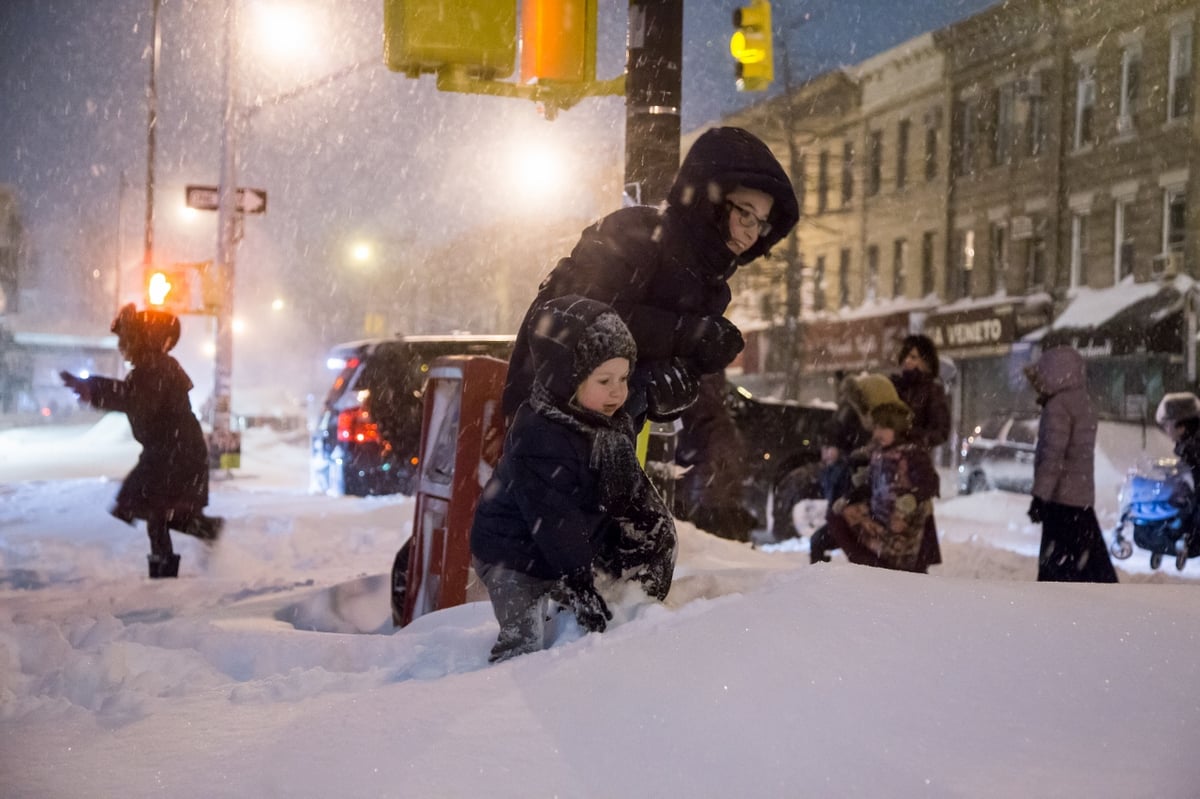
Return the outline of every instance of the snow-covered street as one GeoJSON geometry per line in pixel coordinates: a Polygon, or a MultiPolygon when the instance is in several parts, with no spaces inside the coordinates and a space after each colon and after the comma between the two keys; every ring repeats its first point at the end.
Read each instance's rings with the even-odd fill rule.
{"type": "Polygon", "coordinates": [[[0,433],[0,768],[6,797],[131,796],[213,797],[218,796],[1194,796],[1200,775],[1192,750],[1200,740],[1200,605],[1195,600],[1197,565],[1150,574],[1143,552],[1120,564],[1122,586],[1034,583],[1037,530],[1024,521],[1024,497],[997,493],[945,500],[937,508],[946,562],[927,577],[860,568],[841,561],[813,568],[802,551],[758,551],[684,526],[677,580],[665,607],[628,595],[615,602],[616,620],[607,633],[580,638],[573,622],[563,625],[553,649],[492,667],[485,660],[497,628],[486,602],[427,615],[400,632],[390,629],[386,575],[396,548],[410,534],[413,500],[336,498],[308,495],[305,435],[250,431],[239,475],[213,484],[212,510],[230,520],[225,539],[211,552],[185,539],[180,580],[150,582],[145,576],[146,541],[104,511],[137,450],[118,416],[90,428],[26,429],[0,433]]]}

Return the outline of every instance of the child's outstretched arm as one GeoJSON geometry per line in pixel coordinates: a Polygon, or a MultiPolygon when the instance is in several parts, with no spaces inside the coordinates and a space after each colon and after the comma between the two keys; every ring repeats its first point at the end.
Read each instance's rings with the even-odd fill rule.
{"type": "Polygon", "coordinates": [[[66,371],[60,371],[59,375],[65,386],[75,393],[81,402],[91,404],[91,392],[87,380],[79,377],[66,371]]]}

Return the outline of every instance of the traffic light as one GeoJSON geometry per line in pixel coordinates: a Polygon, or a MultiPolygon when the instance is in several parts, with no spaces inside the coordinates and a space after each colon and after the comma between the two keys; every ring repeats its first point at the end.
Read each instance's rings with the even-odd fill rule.
{"type": "Polygon", "coordinates": [[[411,77],[449,67],[462,67],[472,76],[487,79],[505,78],[512,74],[516,59],[517,16],[515,0],[384,0],[384,57],[390,70],[405,73],[411,77]]]}
{"type": "Polygon", "coordinates": [[[521,44],[520,83],[556,81],[571,83],[583,83],[595,80],[597,0],[523,0],[521,7],[520,36],[521,44]]]}
{"type": "Polygon", "coordinates": [[[147,305],[152,308],[168,311],[176,314],[191,312],[191,285],[189,277],[189,267],[182,265],[174,265],[169,267],[150,267],[145,274],[145,284],[147,305]]]}
{"type": "Polygon", "coordinates": [[[735,30],[730,41],[730,51],[736,61],[735,72],[738,91],[761,91],[767,89],[773,78],[773,54],[770,3],[766,0],[753,0],[747,5],[733,11],[733,23],[735,30]]]}

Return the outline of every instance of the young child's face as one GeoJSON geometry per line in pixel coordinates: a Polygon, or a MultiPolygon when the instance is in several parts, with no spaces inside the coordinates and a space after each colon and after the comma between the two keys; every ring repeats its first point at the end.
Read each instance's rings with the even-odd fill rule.
{"type": "Polygon", "coordinates": [[[611,416],[622,407],[628,396],[628,382],[630,370],[629,359],[617,357],[605,361],[589,374],[580,385],[576,393],[576,402],[585,409],[611,416]]]}
{"type": "Polygon", "coordinates": [[[893,429],[876,424],[872,433],[874,441],[883,448],[891,445],[895,442],[895,432],[893,429]]]}

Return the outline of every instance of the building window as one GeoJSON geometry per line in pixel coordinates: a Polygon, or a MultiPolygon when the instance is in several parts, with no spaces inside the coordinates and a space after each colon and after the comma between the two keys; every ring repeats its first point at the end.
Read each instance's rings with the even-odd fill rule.
{"type": "Polygon", "coordinates": [[[1076,212],[1072,214],[1071,221],[1070,279],[1069,286],[1075,288],[1086,284],[1086,278],[1085,271],[1088,246],[1088,234],[1087,230],[1088,214],[1076,212]]]}
{"type": "Polygon", "coordinates": [[[866,262],[864,286],[864,302],[871,302],[878,299],[879,267],[879,248],[875,245],[868,245],[866,252],[866,262]]]}
{"type": "Polygon", "coordinates": [[[852,202],[854,191],[854,162],[855,152],[853,142],[846,140],[843,145],[843,153],[841,173],[842,187],[842,207],[848,206],[852,202]]]}
{"type": "Polygon", "coordinates": [[[990,264],[991,268],[992,284],[989,288],[993,291],[999,290],[1006,291],[1008,283],[1007,277],[1008,271],[1008,225],[1002,221],[991,224],[989,235],[990,264]]]}
{"type": "Polygon", "coordinates": [[[926,231],[922,237],[922,260],[921,283],[921,296],[929,296],[935,292],[935,231],[926,231]]]}
{"type": "Polygon", "coordinates": [[[826,303],[826,257],[822,255],[816,258],[815,268],[813,278],[813,302],[812,306],[814,311],[821,311],[825,309],[826,303]]]}
{"type": "Polygon", "coordinates": [[[1127,223],[1128,213],[1132,203],[1125,199],[1117,199],[1114,204],[1114,272],[1115,282],[1119,282],[1133,273],[1134,253],[1134,246],[1133,239],[1127,235],[1127,223]]]}
{"type": "Polygon", "coordinates": [[[1096,98],[1095,66],[1091,63],[1079,64],[1076,88],[1076,98],[1074,144],[1076,150],[1092,146],[1095,142],[1094,117],[1096,98]]]}
{"type": "Polygon", "coordinates": [[[823,151],[819,154],[818,169],[818,187],[817,208],[818,214],[823,213],[828,209],[829,171],[829,155],[828,151],[823,151]]]}
{"type": "Polygon", "coordinates": [[[1012,159],[1012,147],[1015,116],[1015,86],[1011,82],[997,89],[995,97],[995,116],[993,128],[992,144],[993,166],[997,166],[1010,163],[1012,159]]]}
{"type": "Polygon", "coordinates": [[[925,129],[924,170],[924,174],[927,182],[932,181],[937,178],[938,170],[938,164],[937,155],[939,135],[937,127],[929,123],[925,129]]]}
{"type": "Polygon", "coordinates": [[[964,100],[959,104],[958,135],[956,146],[957,175],[968,175],[973,174],[975,167],[975,142],[977,122],[977,114],[976,105],[973,100],[964,100]]]}
{"type": "Polygon", "coordinates": [[[953,298],[958,299],[971,297],[973,288],[972,283],[972,276],[974,269],[975,254],[973,229],[958,232],[957,260],[956,283],[953,298]]]}
{"type": "Polygon", "coordinates": [[[899,122],[897,144],[897,171],[896,180],[897,188],[903,188],[907,182],[907,165],[911,124],[909,119],[904,119],[899,122]]]}
{"type": "Polygon", "coordinates": [[[1026,123],[1026,136],[1027,154],[1032,157],[1038,157],[1046,151],[1046,139],[1049,126],[1047,117],[1048,111],[1048,105],[1045,100],[1043,92],[1044,82],[1040,72],[1027,79],[1025,98],[1028,105],[1026,123]]]}
{"type": "Polygon", "coordinates": [[[1183,190],[1177,190],[1167,189],[1164,194],[1163,247],[1163,253],[1180,252],[1184,250],[1186,239],[1186,226],[1187,206],[1186,195],[1183,190]]]}
{"type": "Polygon", "coordinates": [[[845,308],[850,306],[850,280],[851,252],[848,248],[840,250],[838,281],[838,304],[839,308],[845,308]]]}
{"type": "Polygon", "coordinates": [[[1046,262],[1045,219],[1037,215],[1030,220],[1028,236],[1025,240],[1025,255],[1024,259],[1026,274],[1027,285],[1029,289],[1044,288],[1046,277],[1046,262]]]}
{"type": "Polygon", "coordinates": [[[869,159],[867,196],[874,196],[878,194],[881,188],[882,176],[883,144],[883,136],[882,131],[871,131],[869,141],[869,159]]]}
{"type": "Polygon", "coordinates": [[[893,251],[893,276],[892,297],[897,298],[902,298],[906,296],[907,276],[907,240],[902,238],[894,240],[893,251]]]}
{"type": "Polygon", "coordinates": [[[1175,28],[1171,34],[1169,72],[1168,101],[1168,121],[1187,117],[1191,111],[1193,35],[1189,21],[1188,26],[1175,28]]]}
{"type": "Polygon", "coordinates": [[[1122,61],[1119,110],[1117,124],[1118,134],[1125,135],[1133,133],[1135,129],[1134,121],[1140,87],[1141,65],[1142,53],[1140,45],[1130,45],[1123,50],[1122,61]]]}

